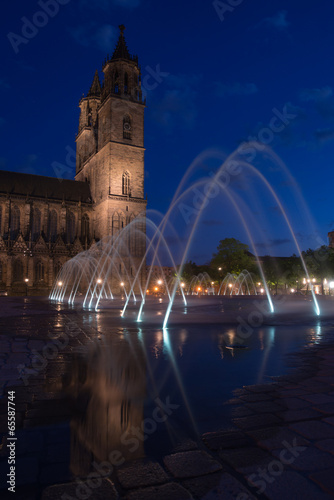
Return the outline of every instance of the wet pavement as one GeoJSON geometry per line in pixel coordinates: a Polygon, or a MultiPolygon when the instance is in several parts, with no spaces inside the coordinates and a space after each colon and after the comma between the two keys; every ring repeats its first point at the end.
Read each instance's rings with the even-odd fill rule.
{"type": "MultiPolygon", "coordinates": [[[[124,441],[121,434],[130,422],[141,422],[145,386],[140,375],[145,363],[134,349],[133,357],[112,360],[123,368],[116,373],[96,370],[94,364],[104,351],[93,343],[100,338],[100,332],[88,323],[84,324],[75,310],[61,310],[43,300],[0,298],[0,376],[1,380],[0,427],[2,442],[0,453],[0,498],[35,499],[111,499],[122,498],[131,500],[166,499],[275,499],[286,498],[321,499],[334,498],[334,345],[325,342],[312,346],[293,356],[294,370],[288,375],[274,379],[268,384],[247,386],[235,390],[233,399],[227,402],[232,415],[230,428],[202,434],[199,439],[185,438],[174,444],[174,449],[161,456],[144,456],[143,441],[134,428],[124,441]],[[15,495],[7,490],[9,445],[11,441],[8,432],[8,403],[11,391],[15,391],[15,477],[15,495]],[[120,427],[116,437],[109,432],[113,414],[103,417],[105,408],[116,408],[121,422],[112,422],[112,429],[120,427]],[[76,354],[87,343],[93,345],[84,365],[76,354]],[[129,387],[129,376],[136,382],[129,387]],[[94,378],[87,373],[94,368],[94,378]],[[117,386],[111,382],[119,377],[117,386]]],[[[164,400],[146,421],[147,428],[165,420],[174,409],[164,400]]],[[[109,366],[109,360],[107,356],[104,363],[109,366]]]]}

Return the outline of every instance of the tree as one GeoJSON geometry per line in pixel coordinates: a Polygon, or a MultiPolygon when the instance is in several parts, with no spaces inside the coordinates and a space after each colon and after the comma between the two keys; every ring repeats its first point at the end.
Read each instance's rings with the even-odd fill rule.
{"type": "Polygon", "coordinates": [[[233,238],[226,238],[220,241],[217,249],[217,253],[214,254],[211,262],[211,266],[216,272],[220,267],[222,275],[229,273],[234,274],[240,274],[245,268],[250,272],[254,270],[254,257],[249,252],[248,245],[241,243],[240,241],[233,238]]]}
{"type": "Polygon", "coordinates": [[[325,245],[323,245],[315,250],[309,249],[306,251],[302,252],[303,257],[305,261],[306,266],[310,275],[321,280],[322,294],[324,294],[324,282],[325,278],[332,277],[334,274],[334,249],[325,245]]]}

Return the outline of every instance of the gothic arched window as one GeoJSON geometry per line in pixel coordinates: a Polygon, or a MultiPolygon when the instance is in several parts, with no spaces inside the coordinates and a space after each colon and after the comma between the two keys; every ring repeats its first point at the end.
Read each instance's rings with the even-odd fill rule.
{"type": "Polygon", "coordinates": [[[18,260],[15,261],[13,267],[13,281],[18,282],[23,282],[23,266],[22,261],[18,259],[18,260]]]}
{"type": "Polygon", "coordinates": [[[115,73],[114,84],[114,93],[117,94],[119,93],[119,77],[118,72],[115,73]]]}
{"type": "Polygon", "coordinates": [[[127,139],[131,139],[132,135],[132,130],[131,119],[129,115],[125,115],[123,119],[123,138],[127,139]]]}
{"type": "Polygon", "coordinates": [[[123,173],[122,180],[122,194],[125,195],[129,195],[131,194],[130,187],[130,175],[128,171],[127,171],[123,173]]]}
{"type": "Polygon", "coordinates": [[[55,278],[57,277],[59,273],[62,266],[61,261],[60,263],[59,261],[55,263],[54,268],[54,274],[55,278]]]}
{"type": "Polygon", "coordinates": [[[84,240],[89,238],[89,218],[87,214],[85,214],[82,216],[81,227],[81,235],[84,240]]]}
{"type": "Polygon", "coordinates": [[[73,243],[75,238],[75,217],[72,211],[67,213],[66,222],[66,229],[67,243],[73,243]]]}
{"type": "Polygon", "coordinates": [[[32,223],[32,237],[33,239],[37,239],[41,231],[41,213],[39,209],[38,208],[34,208],[33,212],[32,223]]]}
{"type": "Polygon", "coordinates": [[[128,92],[128,75],[126,72],[124,75],[124,94],[127,94],[128,92]]]}
{"type": "Polygon", "coordinates": [[[11,237],[13,239],[15,239],[19,232],[20,228],[20,211],[19,209],[16,205],[12,208],[11,213],[10,223],[11,237]]]}
{"type": "Polygon", "coordinates": [[[52,242],[54,242],[56,241],[57,233],[57,213],[55,210],[51,210],[49,213],[48,228],[48,240],[52,242]]]}
{"type": "Polygon", "coordinates": [[[116,211],[113,215],[112,220],[112,225],[113,235],[115,235],[118,231],[120,227],[120,218],[118,213],[116,211]]]}
{"type": "Polygon", "coordinates": [[[44,264],[40,261],[38,261],[35,267],[35,281],[40,281],[44,280],[44,264]]]}

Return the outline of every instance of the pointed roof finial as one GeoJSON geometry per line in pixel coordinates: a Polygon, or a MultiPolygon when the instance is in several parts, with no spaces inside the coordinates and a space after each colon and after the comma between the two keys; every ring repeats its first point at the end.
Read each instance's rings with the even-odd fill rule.
{"type": "Polygon", "coordinates": [[[100,97],[101,93],[101,87],[98,74],[98,70],[96,70],[92,84],[89,91],[87,95],[87,97],[100,97]]]}
{"type": "Polygon", "coordinates": [[[111,59],[112,60],[118,59],[133,60],[128,50],[125,40],[124,33],[125,27],[122,23],[122,25],[119,25],[120,33],[118,41],[115,49],[111,59]]]}

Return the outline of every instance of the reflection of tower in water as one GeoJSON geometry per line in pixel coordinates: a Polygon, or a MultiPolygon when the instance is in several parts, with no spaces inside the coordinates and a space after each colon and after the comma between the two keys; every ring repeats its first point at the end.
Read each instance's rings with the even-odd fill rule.
{"type": "Polygon", "coordinates": [[[74,474],[87,474],[94,460],[100,462],[109,460],[110,454],[116,452],[125,459],[133,459],[144,455],[143,440],[139,438],[143,419],[143,404],[146,388],[146,368],[144,355],[140,347],[119,338],[115,341],[97,340],[82,352],[75,355],[68,374],[65,378],[64,387],[73,402],[73,414],[71,422],[71,469],[74,474]]]}

